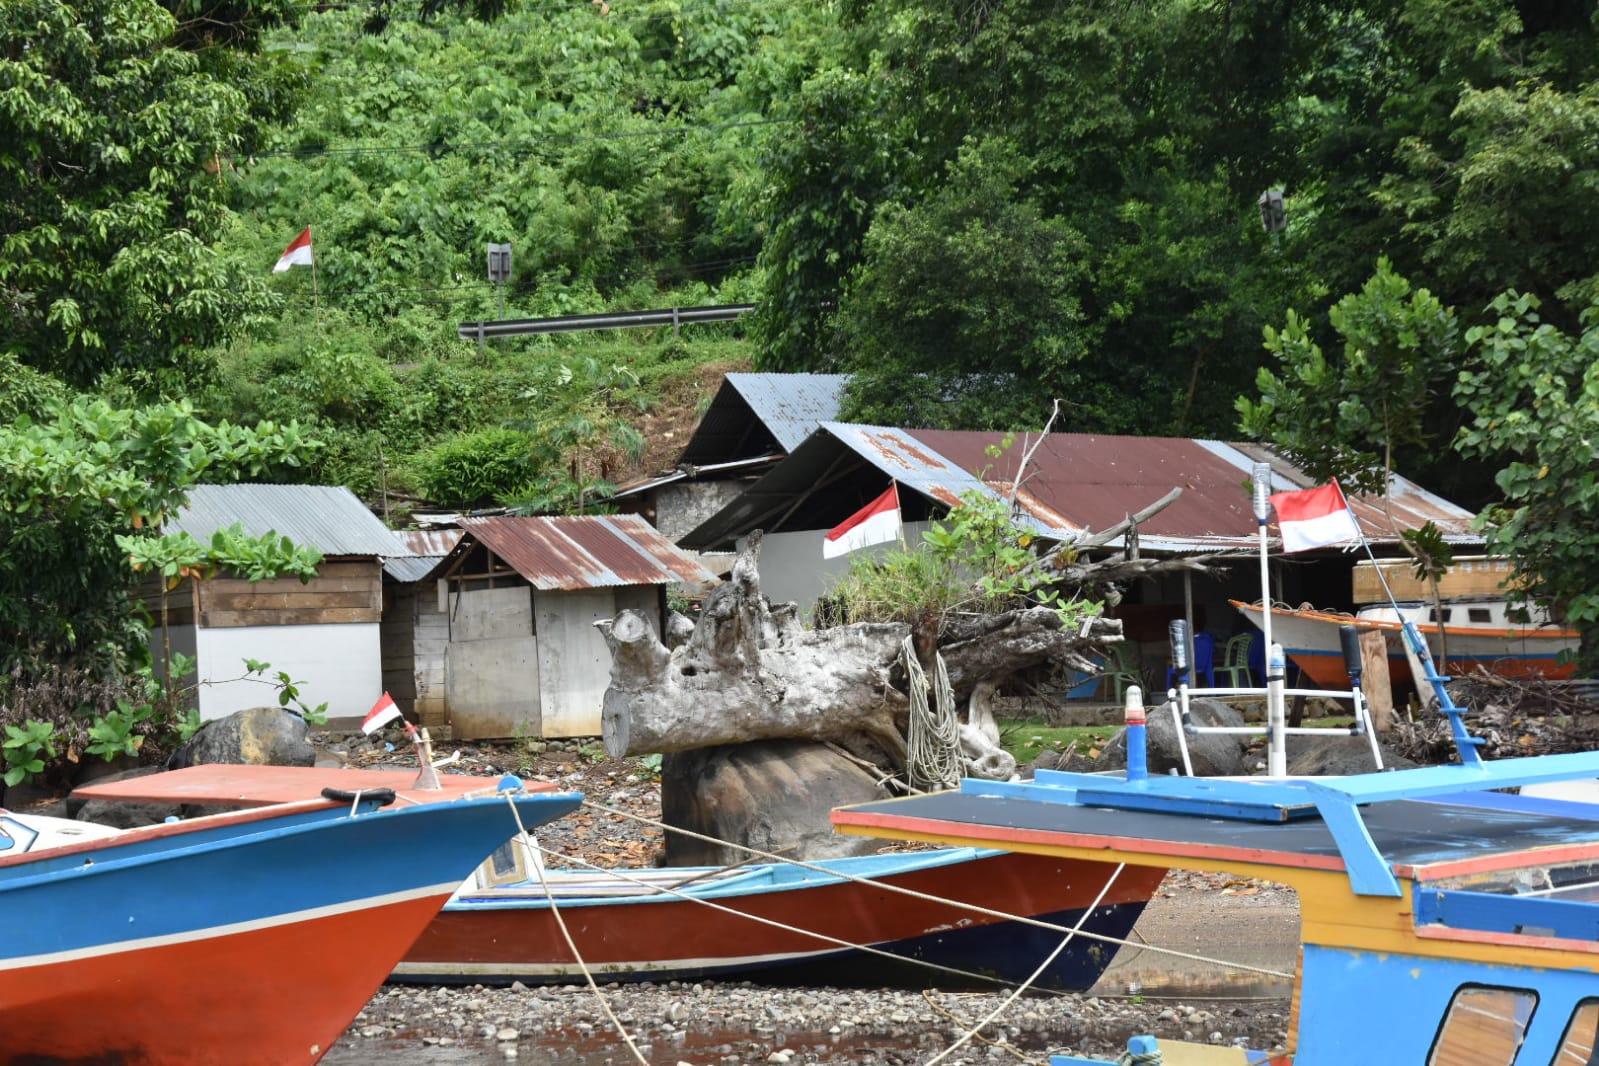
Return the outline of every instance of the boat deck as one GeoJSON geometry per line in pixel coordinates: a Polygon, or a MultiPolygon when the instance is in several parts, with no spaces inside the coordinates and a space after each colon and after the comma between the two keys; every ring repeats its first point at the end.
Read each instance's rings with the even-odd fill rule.
{"type": "MultiPolygon", "coordinates": [[[[74,797],[137,803],[196,804],[246,808],[317,799],[325,787],[348,792],[392,789],[400,800],[411,803],[427,803],[451,800],[470,794],[494,792],[499,778],[439,773],[440,790],[415,789],[417,770],[373,770],[352,768],[205,764],[122,780],[88,784],[74,789],[74,797]]],[[[554,791],[554,784],[524,780],[520,785],[524,791],[554,791]]]]}
{"type": "Polygon", "coordinates": [[[1322,781],[1222,780],[1159,778],[1131,782],[1073,774],[1040,774],[1038,783],[965,782],[960,790],[852,806],[833,812],[833,822],[841,831],[1024,850],[1112,851],[1130,861],[1166,865],[1185,858],[1203,869],[1219,862],[1265,867],[1345,872],[1356,894],[1399,896],[1396,876],[1434,879],[1542,863],[1599,859],[1599,805],[1486,793],[1487,789],[1505,787],[1514,770],[1532,778],[1531,766],[1599,769],[1599,756],[1584,752],[1579,756],[1505,761],[1489,771],[1439,767],[1322,781]]]}

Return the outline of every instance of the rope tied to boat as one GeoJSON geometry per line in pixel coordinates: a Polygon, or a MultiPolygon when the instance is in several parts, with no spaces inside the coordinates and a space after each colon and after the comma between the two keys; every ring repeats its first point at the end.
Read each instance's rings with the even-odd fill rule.
{"type": "Polygon", "coordinates": [[[528,859],[537,872],[541,887],[547,897],[551,915],[555,920],[568,948],[582,973],[590,990],[596,997],[608,1020],[641,1066],[650,1066],[648,1059],[640,1051],[631,1035],[614,1011],[608,999],[599,987],[577,948],[555,898],[549,887],[543,862],[533,853],[533,841],[522,820],[512,790],[505,790],[504,794],[517,826],[517,838],[526,850],[528,859]]]}
{"type": "Polygon", "coordinates": [[[1147,1052],[1137,1052],[1130,1050],[1123,1052],[1117,1061],[1119,1066],[1162,1066],[1163,1062],[1162,1052],[1157,1048],[1147,1052]]]}
{"type": "Polygon", "coordinates": [[[882,891],[946,905],[952,908],[1064,934],[1068,933],[1103,943],[1135,947],[1149,952],[1271,977],[1292,979],[1292,973],[1182,951],[1071,928],[1033,917],[1008,913],[976,904],[937,896],[901,886],[830,869],[798,859],[790,858],[668,824],[663,821],[584,799],[585,808],[628,819],[668,832],[742,852],[774,862],[781,862],[863,884],[869,884],[882,891]]]}

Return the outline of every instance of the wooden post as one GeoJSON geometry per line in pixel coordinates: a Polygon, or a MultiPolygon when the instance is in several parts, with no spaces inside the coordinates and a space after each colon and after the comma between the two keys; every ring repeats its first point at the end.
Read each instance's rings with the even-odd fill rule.
{"type": "Polygon", "coordinates": [[[1375,631],[1364,631],[1359,636],[1362,665],[1362,689],[1371,717],[1374,728],[1378,734],[1388,733],[1392,730],[1394,711],[1386,639],[1383,633],[1375,631]]]}

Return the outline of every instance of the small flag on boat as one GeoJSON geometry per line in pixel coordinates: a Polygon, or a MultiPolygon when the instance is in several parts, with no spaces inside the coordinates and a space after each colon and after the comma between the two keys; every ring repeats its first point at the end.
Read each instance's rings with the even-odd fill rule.
{"type": "Polygon", "coordinates": [[[891,483],[890,488],[866,506],[827,533],[823,543],[823,558],[830,559],[867,546],[892,541],[901,534],[901,521],[896,483],[891,483]]]}
{"type": "Polygon", "coordinates": [[[403,718],[402,713],[386,690],[362,722],[362,733],[370,734],[392,721],[403,718]]]}
{"type": "Polygon", "coordinates": [[[1361,539],[1360,531],[1337,482],[1333,481],[1327,485],[1305,490],[1276,493],[1270,496],[1270,501],[1277,513],[1283,552],[1290,553],[1347,543],[1361,539]]]}
{"type": "Polygon", "coordinates": [[[273,272],[285,271],[296,265],[313,266],[313,258],[311,228],[308,226],[290,243],[273,268],[273,272]]]}

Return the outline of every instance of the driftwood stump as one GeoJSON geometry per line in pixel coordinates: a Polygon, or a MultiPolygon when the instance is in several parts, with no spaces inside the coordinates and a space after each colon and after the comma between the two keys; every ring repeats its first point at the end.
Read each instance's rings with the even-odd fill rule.
{"type": "Polygon", "coordinates": [[[687,643],[668,651],[642,616],[626,610],[604,629],[613,657],[611,680],[602,707],[602,735],[611,757],[651,753],[668,753],[758,740],[793,739],[832,741],[856,752],[883,751],[903,759],[904,739],[897,722],[907,711],[906,697],[890,679],[907,626],[898,624],[855,626],[817,632],[803,629],[791,604],[774,610],[760,593],[756,562],[759,538],[751,537],[752,545],[739,555],[729,581],[712,590],[704,602],[701,617],[687,643]]]}

